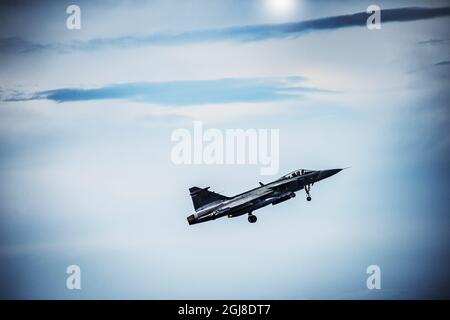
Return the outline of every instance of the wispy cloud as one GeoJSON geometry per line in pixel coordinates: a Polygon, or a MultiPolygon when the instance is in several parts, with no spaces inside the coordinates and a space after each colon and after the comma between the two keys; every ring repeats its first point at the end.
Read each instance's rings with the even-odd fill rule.
{"type": "Polygon", "coordinates": [[[445,66],[450,65],[450,61],[442,61],[434,64],[436,65],[434,66],[445,66]]]}
{"type": "Polygon", "coordinates": [[[418,44],[423,45],[433,45],[446,44],[450,42],[450,39],[431,39],[427,40],[418,42],[418,44]]]}
{"type": "MultiPolygon", "coordinates": [[[[257,41],[275,38],[298,37],[309,32],[334,30],[351,27],[364,27],[369,15],[366,11],[352,14],[326,17],[322,18],[291,23],[239,26],[227,28],[202,30],[173,34],[156,34],[144,36],[128,36],[113,38],[97,38],[86,41],[76,41],[69,43],[47,44],[39,44],[27,41],[20,38],[6,38],[0,39],[0,48],[2,52],[15,52],[24,53],[51,49],[60,52],[70,52],[76,50],[95,50],[112,47],[117,48],[127,48],[157,45],[179,45],[189,43],[214,42],[221,41],[238,41],[242,42],[257,41]]],[[[407,7],[382,10],[382,23],[412,21],[442,17],[450,15],[450,7],[427,8],[423,7],[407,7]]]]}
{"type": "Polygon", "coordinates": [[[9,37],[7,38],[0,38],[0,52],[5,53],[26,53],[40,51],[47,49],[51,49],[55,47],[51,45],[44,45],[35,43],[16,37],[9,37]]]}
{"type": "Polygon", "coordinates": [[[305,79],[301,77],[288,77],[286,78],[233,78],[210,80],[196,80],[115,84],[98,88],[62,88],[37,92],[29,94],[13,92],[13,94],[4,96],[1,100],[6,101],[51,100],[59,103],[66,102],[113,99],[124,99],[164,105],[172,105],[176,106],[208,104],[218,104],[240,102],[257,102],[287,100],[297,98],[307,93],[321,92],[330,94],[334,91],[299,85],[305,79]]]}

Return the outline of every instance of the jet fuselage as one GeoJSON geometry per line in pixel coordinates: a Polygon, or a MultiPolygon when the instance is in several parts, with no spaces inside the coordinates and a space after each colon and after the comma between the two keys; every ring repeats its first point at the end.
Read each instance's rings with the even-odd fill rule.
{"type": "Polygon", "coordinates": [[[305,189],[308,195],[307,199],[311,200],[309,193],[310,186],[319,181],[329,177],[341,171],[343,169],[317,170],[309,170],[301,169],[290,173],[268,184],[262,184],[258,187],[232,197],[226,197],[214,192],[208,191],[209,187],[203,189],[195,187],[190,189],[196,212],[187,218],[190,225],[193,224],[214,220],[223,216],[234,217],[249,213],[249,222],[256,222],[256,217],[251,212],[271,204],[275,205],[295,197],[295,192],[305,189]]]}

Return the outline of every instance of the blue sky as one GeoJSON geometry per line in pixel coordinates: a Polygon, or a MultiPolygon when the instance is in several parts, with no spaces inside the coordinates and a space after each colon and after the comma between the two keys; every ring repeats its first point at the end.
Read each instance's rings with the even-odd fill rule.
{"type": "Polygon", "coordinates": [[[267,10],[267,1],[172,1],[98,2],[78,1],[82,11],[82,30],[72,31],[65,29],[65,2],[0,3],[0,218],[1,298],[132,298],[367,299],[449,298],[448,201],[449,147],[448,128],[449,42],[447,1],[378,1],[382,9],[390,9],[380,31],[351,24],[373,2],[365,1],[297,1],[296,8],[281,16],[267,10]],[[273,176],[261,176],[256,165],[175,166],[170,160],[172,130],[179,128],[192,129],[193,120],[202,120],[205,128],[274,128],[280,130],[280,172],[273,176]],[[229,196],[239,193],[298,168],[328,168],[353,167],[313,187],[310,204],[301,193],[294,200],[258,211],[258,224],[250,225],[245,218],[224,219],[196,226],[187,226],[186,218],[193,210],[187,189],[194,185],[205,186],[229,196]],[[82,291],[70,291],[65,288],[66,266],[77,263],[82,269],[82,291]],[[382,291],[366,290],[366,268],[375,263],[382,269],[382,291]],[[316,27],[328,22],[340,22],[326,30],[316,27]],[[438,9],[406,9],[413,7],[438,9]]]}

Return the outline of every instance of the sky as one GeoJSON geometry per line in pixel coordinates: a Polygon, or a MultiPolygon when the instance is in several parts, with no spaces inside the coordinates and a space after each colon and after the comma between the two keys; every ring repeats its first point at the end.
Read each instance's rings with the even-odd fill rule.
{"type": "Polygon", "coordinates": [[[293,0],[287,8],[268,0],[114,1],[4,1],[0,6],[0,298],[7,299],[427,299],[450,298],[449,201],[449,68],[450,64],[449,1],[323,1],[293,0]],[[280,134],[279,173],[263,176],[256,164],[176,165],[171,161],[172,131],[181,128],[192,130],[194,121],[202,121],[204,129],[278,129],[280,134]],[[189,226],[185,218],[194,212],[188,189],[193,186],[206,187],[231,197],[299,168],[320,169],[352,167],[312,187],[310,203],[302,191],[291,201],[257,210],[258,222],[250,225],[245,216],[189,226]],[[70,264],[81,267],[81,290],[66,289],[66,269],[70,264]],[[381,30],[366,29],[367,7],[373,3],[381,7],[381,30]],[[81,30],[68,30],[66,7],[76,3],[81,9],[81,30]],[[378,265],[381,270],[381,290],[367,290],[367,266],[378,265]]]}

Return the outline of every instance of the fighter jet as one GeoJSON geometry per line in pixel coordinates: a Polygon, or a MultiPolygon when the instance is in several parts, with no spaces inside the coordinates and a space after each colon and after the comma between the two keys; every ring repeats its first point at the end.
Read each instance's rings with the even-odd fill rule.
{"type": "Polygon", "coordinates": [[[248,221],[255,224],[257,217],[252,213],[256,210],[271,204],[276,205],[295,197],[295,192],[304,189],[306,193],[306,197],[307,201],[311,201],[310,190],[314,183],[327,178],[339,172],[344,169],[315,170],[299,169],[283,176],[273,182],[266,184],[259,182],[260,186],[232,197],[228,197],[215,192],[209,191],[209,187],[204,188],[194,187],[189,189],[195,211],[192,215],[188,216],[187,220],[190,225],[217,219],[224,216],[228,216],[230,218],[248,214],[248,221]]]}

